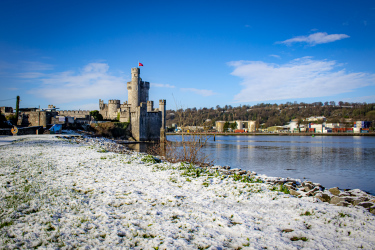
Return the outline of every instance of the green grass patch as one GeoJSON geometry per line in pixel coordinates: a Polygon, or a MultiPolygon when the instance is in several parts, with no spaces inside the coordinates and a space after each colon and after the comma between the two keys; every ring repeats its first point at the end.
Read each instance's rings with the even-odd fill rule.
{"type": "Polygon", "coordinates": [[[146,155],[148,156],[145,156],[140,160],[146,163],[152,163],[150,164],[160,163],[161,161],[161,160],[154,157],[150,155],[146,155]]]}
{"type": "Polygon", "coordinates": [[[339,215],[341,218],[347,217],[351,217],[351,215],[349,214],[344,213],[340,212],[339,215]]]}
{"type": "Polygon", "coordinates": [[[304,241],[308,241],[309,240],[305,237],[297,237],[295,236],[290,239],[292,241],[296,241],[300,240],[304,241]]]}
{"type": "Polygon", "coordinates": [[[310,216],[313,214],[309,211],[304,212],[306,213],[301,213],[300,216],[310,216]]]}
{"type": "Polygon", "coordinates": [[[2,222],[0,224],[0,229],[4,228],[5,227],[10,226],[14,224],[15,223],[11,220],[12,221],[8,221],[2,222]]]}

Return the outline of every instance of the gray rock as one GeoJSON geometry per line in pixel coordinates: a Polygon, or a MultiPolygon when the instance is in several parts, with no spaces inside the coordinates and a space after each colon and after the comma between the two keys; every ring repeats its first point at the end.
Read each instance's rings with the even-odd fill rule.
{"type": "Polygon", "coordinates": [[[358,204],[365,201],[365,197],[358,197],[352,196],[343,197],[345,198],[345,201],[349,202],[353,205],[355,206],[360,205],[358,204]]]}
{"type": "Polygon", "coordinates": [[[302,194],[292,189],[290,190],[289,190],[291,195],[298,196],[300,196],[302,194]]]}
{"type": "Polygon", "coordinates": [[[247,173],[247,171],[245,170],[240,170],[242,171],[238,171],[239,176],[240,175],[243,175],[247,173]]]}
{"type": "Polygon", "coordinates": [[[375,205],[373,204],[375,203],[369,202],[361,202],[357,205],[364,207],[365,208],[369,208],[375,205]]]}
{"type": "Polygon", "coordinates": [[[221,169],[219,170],[218,170],[221,174],[228,175],[231,173],[227,170],[221,169]]]}
{"type": "Polygon", "coordinates": [[[314,188],[315,187],[317,187],[322,191],[326,190],[325,189],[320,183],[313,183],[314,188]]]}
{"type": "Polygon", "coordinates": [[[315,187],[315,188],[309,191],[306,195],[309,196],[313,196],[318,192],[320,192],[320,189],[317,187],[315,187]]]}
{"type": "Polygon", "coordinates": [[[371,207],[367,209],[369,210],[368,211],[373,214],[375,215],[375,207],[371,207]]]}
{"type": "Polygon", "coordinates": [[[341,197],[333,196],[332,198],[331,196],[330,203],[330,204],[334,204],[335,205],[342,201],[343,202],[345,202],[345,198],[341,197]]]}
{"type": "Polygon", "coordinates": [[[284,186],[288,188],[288,190],[296,190],[294,186],[293,185],[289,185],[285,184],[284,186]]]}
{"type": "Polygon", "coordinates": [[[302,184],[302,186],[305,186],[307,184],[313,185],[314,184],[310,181],[304,181],[302,184]]]}
{"type": "Polygon", "coordinates": [[[340,189],[339,191],[338,187],[333,187],[335,188],[331,188],[329,189],[330,193],[331,193],[336,196],[338,196],[340,193],[340,189]]]}
{"type": "Polygon", "coordinates": [[[340,192],[339,196],[341,197],[342,196],[354,196],[352,195],[348,192],[340,192]]]}
{"type": "Polygon", "coordinates": [[[330,202],[331,198],[328,194],[322,193],[318,193],[314,196],[324,202],[330,202]]]}
{"type": "Polygon", "coordinates": [[[344,201],[341,201],[335,205],[339,206],[343,206],[348,207],[346,206],[352,205],[348,202],[344,201]]]}
{"type": "Polygon", "coordinates": [[[291,229],[283,229],[282,232],[289,233],[289,232],[293,232],[295,230],[291,229]]]}

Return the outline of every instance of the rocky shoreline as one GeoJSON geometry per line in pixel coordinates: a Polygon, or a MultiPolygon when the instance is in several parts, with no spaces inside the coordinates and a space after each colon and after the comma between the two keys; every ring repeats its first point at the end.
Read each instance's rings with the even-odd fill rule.
{"type": "Polygon", "coordinates": [[[271,185],[276,186],[278,185],[285,186],[290,194],[299,198],[304,197],[314,197],[320,201],[339,206],[361,206],[367,209],[370,213],[375,214],[375,197],[359,189],[345,190],[341,190],[337,187],[327,189],[319,183],[314,183],[310,181],[304,181],[302,182],[298,179],[276,177],[258,176],[256,172],[249,171],[238,169],[232,169],[228,166],[223,167],[219,166],[212,167],[206,167],[227,175],[242,175],[246,176],[250,179],[259,179],[271,185]]]}
{"type": "MultiPolygon", "coordinates": [[[[243,180],[260,181],[275,187],[279,186],[279,190],[286,190],[283,192],[299,198],[306,197],[315,197],[317,202],[323,202],[338,206],[360,206],[365,208],[366,210],[375,215],[375,197],[359,189],[345,190],[341,190],[337,187],[330,188],[328,189],[318,183],[314,183],[310,181],[302,181],[299,179],[276,177],[270,177],[263,175],[259,175],[253,171],[249,171],[236,168],[231,169],[231,166],[220,166],[216,165],[214,166],[207,166],[199,167],[210,171],[211,172],[217,172],[221,175],[228,176],[241,176],[243,180]]],[[[61,136],[59,137],[72,140],[78,143],[83,143],[98,146],[110,152],[128,154],[132,152],[126,146],[116,143],[110,139],[102,138],[83,137],[61,136]]]]}

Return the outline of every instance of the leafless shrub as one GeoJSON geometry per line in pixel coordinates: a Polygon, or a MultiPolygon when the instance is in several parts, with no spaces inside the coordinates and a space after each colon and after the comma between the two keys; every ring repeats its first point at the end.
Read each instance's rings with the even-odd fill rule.
{"type": "Polygon", "coordinates": [[[213,160],[204,152],[203,148],[207,142],[210,136],[202,134],[183,134],[178,138],[182,140],[167,141],[166,143],[160,143],[148,148],[147,153],[154,155],[159,155],[164,156],[165,160],[173,163],[178,162],[186,162],[201,166],[207,166],[213,164],[213,160]]]}
{"type": "Polygon", "coordinates": [[[199,134],[191,134],[187,135],[182,133],[181,137],[181,141],[173,141],[169,142],[166,146],[166,159],[171,162],[187,162],[199,165],[211,165],[213,162],[207,154],[202,150],[209,138],[209,135],[199,134]]]}

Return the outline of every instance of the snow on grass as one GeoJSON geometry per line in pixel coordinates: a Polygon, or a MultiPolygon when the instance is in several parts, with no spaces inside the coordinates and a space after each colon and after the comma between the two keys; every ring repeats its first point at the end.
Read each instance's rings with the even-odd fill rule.
{"type": "Polygon", "coordinates": [[[321,249],[350,249],[359,248],[372,249],[375,244],[374,231],[375,227],[374,216],[360,207],[339,207],[320,202],[311,197],[296,198],[282,192],[272,191],[269,184],[237,181],[231,177],[227,177],[197,169],[192,165],[181,163],[156,162],[153,157],[138,153],[118,154],[104,151],[99,144],[87,145],[77,144],[50,136],[30,137],[0,148],[0,248],[24,248],[41,247],[66,249],[77,248],[104,248],[165,249],[202,249],[239,248],[298,249],[302,248],[321,249]]]}

